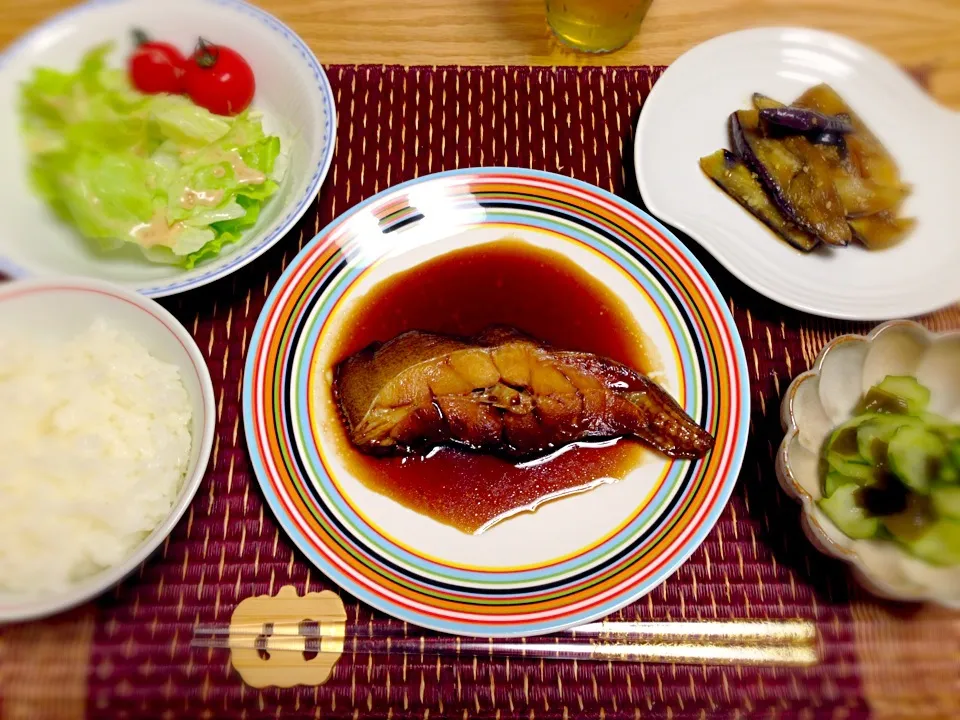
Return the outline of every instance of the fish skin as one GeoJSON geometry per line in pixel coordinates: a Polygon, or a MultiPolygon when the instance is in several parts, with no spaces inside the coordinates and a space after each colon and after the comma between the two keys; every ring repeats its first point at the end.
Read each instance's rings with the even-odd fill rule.
{"type": "Polygon", "coordinates": [[[362,452],[373,455],[417,454],[437,445],[454,445],[514,458],[541,455],[573,442],[627,436],[637,438],[670,458],[699,458],[713,447],[714,438],[689,418],[672,397],[654,381],[623,364],[590,353],[557,350],[510,327],[492,326],[470,340],[410,330],[385,343],[375,343],[339,363],[334,370],[333,395],[352,443],[362,452]]]}

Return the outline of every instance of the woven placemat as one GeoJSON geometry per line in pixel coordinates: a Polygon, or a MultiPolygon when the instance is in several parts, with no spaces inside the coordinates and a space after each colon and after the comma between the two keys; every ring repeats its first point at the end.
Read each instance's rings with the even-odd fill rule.
{"type": "MultiPolygon", "coordinates": [[[[244,686],[221,650],[189,650],[192,628],[197,622],[226,622],[239,600],[293,583],[299,590],[336,589],[293,548],[265,507],[244,446],[240,394],[245,351],[255,320],[274,281],[293,256],[325,224],[356,203],[394,184],[433,172],[467,166],[508,165],[552,171],[590,182],[640,204],[631,165],[633,130],[639,109],[661,68],[417,68],[348,66],[329,68],[339,116],[336,158],[315,206],[278,247],[231,278],[165,303],[190,329],[207,358],[216,390],[219,423],[210,469],[189,512],[160,550],[139,572],[94,604],[52,621],[9,629],[0,641],[8,670],[0,712],[7,717],[199,718],[304,716],[309,717],[627,717],[784,716],[793,714],[840,717],[866,715],[865,682],[884,685],[884,663],[862,670],[853,607],[878,608],[849,584],[845,566],[815,553],[800,531],[798,507],[780,492],[774,474],[773,454],[781,438],[778,401],[791,378],[809,367],[824,342],[841,333],[864,331],[868,326],[814,318],[776,305],[743,286],[692,243],[688,243],[726,294],[743,339],[751,375],[753,409],[749,447],[735,494],[708,540],[675,575],[644,599],[618,613],[619,619],[644,620],[799,618],[815,620],[822,639],[823,663],[811,668],[729,668],[514,660],[395,658],[390,665],[363,655],[346,655],[323,687],[257,690],[244,686]],[[73,654],[52,649],[66,636],[73,654]]],[[[939,681],[915,699],[914,707],[939,712],[949,695],[939,681]]],[[[343,595],[350,618],[400,625],[343,595]]],[[[936,330],[960,326],[957,308],[923,320],[936,330]]],[[[950,679],[950,661],[930,660],[925,670],[950,679]]]]}

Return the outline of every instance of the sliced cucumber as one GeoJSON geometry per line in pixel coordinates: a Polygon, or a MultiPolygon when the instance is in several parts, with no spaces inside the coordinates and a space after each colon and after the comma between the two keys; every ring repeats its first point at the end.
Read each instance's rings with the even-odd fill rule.
{"type": "Polygon", "coordinates": [[[818,505],[831,521],[847,536],[854,539],[865,539],[875,536],[880,526],[878,518],[869,516],[865,510],[858,505],[857,500],[858,486],[854,484],[844,484],[839,487],[829,496],[819,500],[818,505]]]}
{"type": "Polygon", "coordinates": [[[879,391],[901,399],[905,402],[909,414],[918,414],[924,412],[929,404],[930,396],[930,390],[919,383],[914,377],[906,376],[894,376],[888,375],[874,388],[879,391]]]}
{"type": "Polygon", "coordinates": [[[930,524],[918,538],[904,544],[910,552],[919,558],[932,564],[944,566],[960,564],[960,523],[947,519],[940,519],[930,524]]]}
{"type": "Polygon", "coordinates": [[[900,397],[878,389],[878,387],[873,387],[863,395],[855,409],[856,414],[868,413],[877,414],[907,414],[909,411],[909,407],[906,401],[900,397]]]}
{"type": "Polygon", "coordinates": [[[937,514],[941,517],[949,518],[955,520],[960,520],[960,486],[939,486],[932,489],[931,494],[932,505],[937,514]]]}
{"type": "Polygon", "coordinates": [[[879,426],[891,432],[891,433],[906,425],[915,425],[919,426],[923,424],[921,418],[909,415],[896,415],[877,413],[869,416],[868,422],[879,426]]]}
{"type": "Polygon", "coordinates": [[[930,482],[939,472],[940,466],[946,456],[946,446],[939,436],[920,427],[908,425],[900,428],[890,440],[888,446],[888,460],[891,470],[911,489],[917,492],[926,494],[929,490],[930,482]]]}
{"type": "Polygon", "coordinates": [[[948,459],[942,463],[939,470],[938,482],[950,485],[960,484],[960,468],[948,459]]]}
{"type": "Polygon", "coordinates": [[[823,512],[842,532],[854,539],[874,538],[895,541],[923,560],[938,565],[960,563],[960,423],[927,410],[932,393],[913,377],[888,375],[865,393],[856,407],[854,417],[834,429],[823,446],[824,497],[817,502],[823,512]]]}
{"type": "Polygon", "coordinates": [[[877,414],[867,421],[859,425],[857,429],[857,440],[859,455],[867,462],[872,464],[885,463],[887,455],[887,445],[897,430],[907,425],[919,425],[919,421],[911,416],[899,415],[883,415],[877,414]]]}
{"type": "Polygon", "coordinates": [[[960,440],[954,440],[950,442],[948,454],[950,462],[957,468],[960,469],[960,440]]]}
{"type": "Polygon", "coordinates": [[[942,428],[949,428],[953,423],[947,418],[934,412],[924,412],[919,414],[919,419],[926,425],[939,431],[942,428]]]}
{"type": "Polygon", "coordinates": [[[860,485],[865,485],[873,483],[876,478],[876,468],[860,460],[858,455],[856,460],[847,459],[831,451],[827,453],[827,461],[829,468],[828,472],[831,470],[845,476],[854,482],[860,485]]]}
{"type": "Polygon", "coordinates": [[[829,496],[834,494],[838,488],[844,485],[854,485],[861,488],[863,481],[846,475],[831,468],[827,473],[824,483],[824,496],[829,496]]]}
{"type": "Polygon", "coordinates": [[[930,412],[924,412],[919,415],[919,419],[931,429],[942,435],[948,442],[956,440],[960,440],[960,424],[938,414],[930,412]]]}
{"type": "Polygon", "coordinates": [[[857,439],[858,427],[874,417],[871,413],[855,417],[836,427],[830,435],[826,443],[826,451],[838,457],[849,460],[863,462],[859,452],[857,439]]]}
{"type": "Polygon", "coordinates": [[[892,536],[906,543],[911,542],[920,537],[935,518],[930,500],[927,496],[912,493],[907,495],[905,505],[901,511],[886,515],[881,518],[881,523],[892,536]]]}

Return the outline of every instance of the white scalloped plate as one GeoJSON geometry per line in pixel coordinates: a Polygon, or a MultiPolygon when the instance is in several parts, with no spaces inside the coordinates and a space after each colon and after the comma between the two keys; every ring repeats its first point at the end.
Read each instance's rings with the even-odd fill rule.
{"type": "Polygon", "coordinates": [[[837,318],[872,320],[921,315],[960,300],[956,271],[960,264],[960,173],[960,115],[935,103],[909,76],[883,56],[847,38],[819,31],[768,27],[720,36],[692,49],[669,67],[654,87],[641,112],[635,140],[635,165],[640,192],[649,211],[696,240],[740,280],[775,301],[810,313],[837,318]],[[884,251],[869,252],[859,246],[802,253],[780,241],[701,173],[697,159],[728,145],[727,118],[732,111],[749,106],[751,93],[760,92],[788,102],[813,85],[826,81],[842,95],[893,154],[906,181],[915,186],[904,212],[919,219],[915,230],[902,244],[884,251]]]}

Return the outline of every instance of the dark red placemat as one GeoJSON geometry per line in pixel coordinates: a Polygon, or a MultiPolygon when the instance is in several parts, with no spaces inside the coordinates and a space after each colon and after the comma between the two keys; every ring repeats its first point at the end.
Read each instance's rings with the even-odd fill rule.
{"type": "MultiPolygon", "coordinates": [[[[396,183],[433,172],[467,166],[506,165],[553,171],[599,185],[639,204],[632,165],[633,129],[642,100],[662,70],[655,68],[417,68],[352,66],[329,68],[339,117],[336,157],[315,207],[275,249],[229,279],[166,303],[192,331],[208,360],[218,400],[217,438],[209,472],[187,517],[139,574],[96,603],[86,697],[87,715],[106,718],[319,717],[589,717],[788,715],[796,711],[840,717],[867,713],[856,655],[850,591],[845,566],[816,554],[800,532],[798,507],[778,490],[772,457],[780,440],[779,399],[791,378],[808,367],[825,340],[863,326],[815,318],[780,307],[743,286],[689,241],[730,302],[746,349],[753,395],[750,443],[735,494],[710,538],[676,574],[650,595],[619,613],[622,619],[799,618],[815,620],[823,640],[823,663],[811,668],[729,668],[510,660],[466,657],[456,661],[411,656],[387,662],[346,654],[325,686],[259,691],[243,685],[224,651],[188,649],[195,622],[226,622],[239,600],[293,583],[299,590],[336,589],[293,548],[265,507],[244,446],[240,394],[245,348],[267,292],[290,259],[322,226],[356,203],[396,183]]],[[[350,617],[387,619],[343,594],[350,617]]],[[[956,310],[931,319],[934,326],[957,325],[956,310]]]]}

